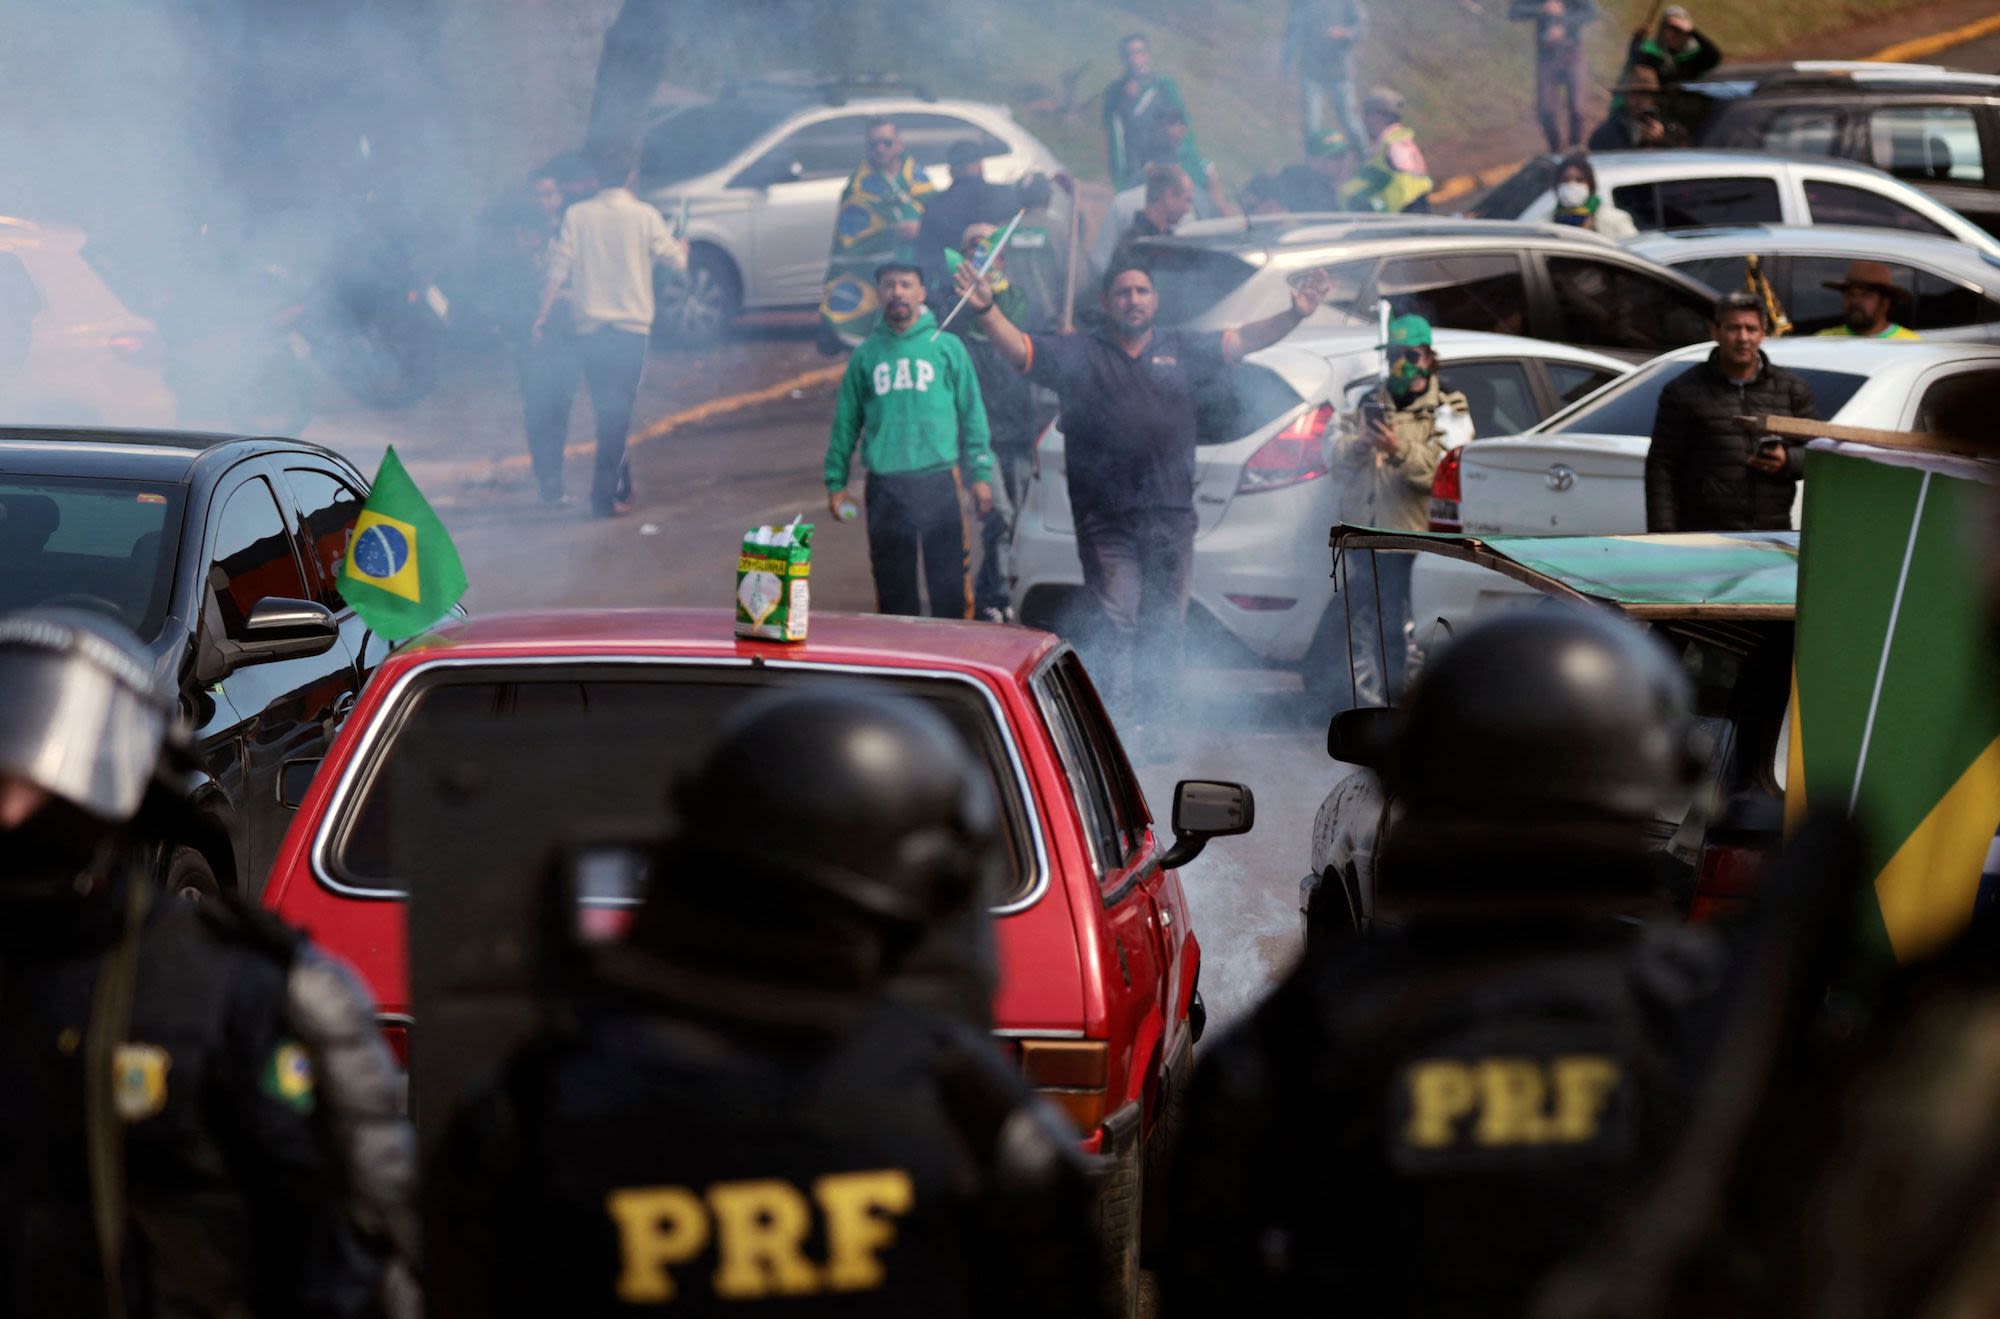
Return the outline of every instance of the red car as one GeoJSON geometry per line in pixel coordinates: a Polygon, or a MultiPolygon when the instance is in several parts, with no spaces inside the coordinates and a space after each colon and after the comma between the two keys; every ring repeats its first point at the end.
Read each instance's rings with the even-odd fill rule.
{"type": "Polygon", "coordinates": [[[405,952],[403,882],[390,872],[391,786],[398,745],[419,745],[429,716],[583,713],[686,717],[692,736],[661,754],[689,756],[735,701],[773,685],[845,674],[922,700],[945,715],[989,769],[1009,823],[1011,889],[996,911],[1002,982],[994,1010],[1000,1036],[1028,1079],[1077,1123],[1086,1149],[1107,1157],[1107,1227],[1121,1235],[1133,1270],[1146,1171],[1165,1141],[1153,1139],[1186,1081],[1204,1017],[1197,990],[1201,953],[1175,871],[1209,837],[1247,830],[1253,811],[1248,791],[1234,784],[1184,783],[1176,790],[1176,845],[1163,853],[1142,793],[1079,657],[1055,636],[1021,627],[816,614],[806,644],[739,641],[727,611],[625,610],[492,616],[454,623],[385,659],[323,762],[293,762],[283,777],[299,808],[265,892],[265,904],[353,964],[372,988],[392,1042],[405,1049],[413,1026],[405,952]]]}

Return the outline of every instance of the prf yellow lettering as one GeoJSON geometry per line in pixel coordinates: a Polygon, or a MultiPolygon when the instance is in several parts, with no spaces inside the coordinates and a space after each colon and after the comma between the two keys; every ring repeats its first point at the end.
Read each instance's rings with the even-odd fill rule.
{"type": "Polygon", "coordinates": [[[734,1300],[762,1298],[771,1295],[810,1295],[818,1289],[818,1275],[802,1248],[811,1227],[811,1209],[805,1198],[788,1183],[774,1179],[718,1184],[709,1190],[708,1200],[715,1219],[720,1259],[713,1286],[718,1297],[734,1300]]]}
{"type": "Polygon", "coordinates": [[[1554,1140],[1582,1143],[1595,1138],[1603,1109],[1620,1081],[1620,1069],[1608,1058],[1593,1056],[1576,1056],[1557,1059],[1552,1068],[1557,1104],[1552,1124],[1554,1140]]]}
{"type": "Polygon", "coordinates": [[[1454,1124],[1473,1110],[1475,1095],[1471,1069],[1457,1062],[1445,1061],[1427,1061],[1414,1065],[1408,1073],[1412,1110],[1406,1138],[1410,1144],[1422,1148],[1440,1148],[1450,1145],[1454,1139],[1454,1124]]]}
{"type": "Polygon", "coordinates": [[[621,1300],[630,1303],[664,1303],[674,1296],[674,1287],[666,1266],[688,1262],[703,1250],[709,1239],[708,1217],[700,1200],[688,1189],[673,1187],[617,1190],[607,1196],[607,1208],[618,1229],[623,1267],[616,1289],[621,1300]]]}
{"type": "Polygon", "coordinates": [[[1478,1068],[1481,1109],[1473,1139],[1484,1146],[1534,1144],[1544,1140],[1543,1111],[1548,1093],[1540,1066],[1530,1059],[1483,1059],[1478,1068]]]}
{"type": "Polygon", "coordinates": [[[882,1286],[885,1274],[877,1254],[895,1241],[895,1229],[890,1220],[911,1210],[913,1190],[909,1176],[899,1169],[834,1175],[819,1179],[813,1191],[826,1220],[828,1255],[825,1278],[827,1288],[834,1291],[863,1291],[882,1286]]]}

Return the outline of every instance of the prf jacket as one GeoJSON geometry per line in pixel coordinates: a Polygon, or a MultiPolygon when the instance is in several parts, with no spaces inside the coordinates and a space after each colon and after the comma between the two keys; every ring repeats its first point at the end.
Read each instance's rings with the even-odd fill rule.
{"type": "Polygon", "coordinates": [[[1339,442],[1334,463],[1343,480],[1339,508],[1341,520],[1350,524],[1402,530],[1424,530],[1429,526],[1431,484],[1446,448],[1445,439],[1448,428],[1460,442],[1473,438],[1469,405],[1462,392],[1442,390],[1435,375],[1425,393],[1387,415],[1400,443],[1396,455],[1382,454],[1362,427],[1339,442]]]}
{"type": "Polygon", "coordinates": [[[1725,378],[1712,355],[1668,383],[1660,395],[1645,467],[1645,490],[1649,533],[1789,529],[1796,482],[1802,472],[1802,451],[1790,446],[1782,475],[1768,475],[1749,468],[1748,460],[1756,453],[1759,437],[1736,420],[1740,417],[1782,416],[1818,419],[1810,388],[1802,378],[1775,366],[1760,352],[1757,376],[1740,386],[1725,378]]]}
{"type": "Polygon", "coordinates": [[[852,355],[841,384],[825,464],[825,486],[832,492],[846,487],[857,441],[867,470],[887,475],[938,471],[962,464],[966,478],[973,482],[989,482],[992,468],[989,429],[976,373],[963,343],[955,334],[934,335],[936,320],[926,307],[900,334],[883,321],[852,355]]]}

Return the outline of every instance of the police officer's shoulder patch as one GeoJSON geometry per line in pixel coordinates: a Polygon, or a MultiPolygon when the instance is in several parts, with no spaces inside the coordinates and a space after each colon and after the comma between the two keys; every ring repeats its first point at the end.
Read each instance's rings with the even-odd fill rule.
{"type": "Polygon", "coordinates": [[[1484,1040],[1461,1038],[1410,1057],[1393,1071],[1386,1105],[1391,1164],[1407,1172],[1451,1172],[1622,1163],[1631,1156],[1637,1136],[1637,1098],[1629,1061],[1610,1039],[1577,1038],[1572,1031],[1529,1026],[1526,1030],[1477,1032],[1484,1040]]]}
{"type": "Polygon", "coordinates": [[[167,1098],[167,1080],[172,1060],[171,1055],[161,1046],[135,1043],[121,1043],[115,1047],[112,1062],[112,1088],[114,1109],[120,1118],[129,1123],[135,1123],[158,1114],[165,1106],[167,1098]]]}
{"type": "Polygon", "coordinates": [[[296,1040],[284,1039],[278,1044],[266,1066],[260,1085],[265,1094],[299,1113],[311,1113],[316,1103],[316,1085],[314,1071],[309,1054],[296,1040]]]}

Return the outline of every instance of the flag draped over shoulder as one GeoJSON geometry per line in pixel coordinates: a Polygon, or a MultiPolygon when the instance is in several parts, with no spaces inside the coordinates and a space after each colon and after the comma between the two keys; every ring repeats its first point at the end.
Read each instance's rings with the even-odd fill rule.
{"type": "Polygon", "coordinates": [[[444,617],[464,594],[468,584],[459,555],[440,520],[410,477],[391,446],[385,456],[352,533],[338,583],[340,593],[373,632],[391,641],[400,641],[425,630],[444,617]]]}
{"type": "Polygon", "coordinates": [[[1900,961],[1920,956],[1949,940],[1998,898],[1990,857],[2000,825],[2000,659],[1990,641],[1979,585],[1977,529],[1987,500],[1999,497],[2000,467],[1938,455],[1816,444],[1806,457],[1795,676],[1787,778],[1787,816],[1795,823],[1810,805],[1828,804],[1858,812],[1869,834],[1878,933],[1900,961]]]}

